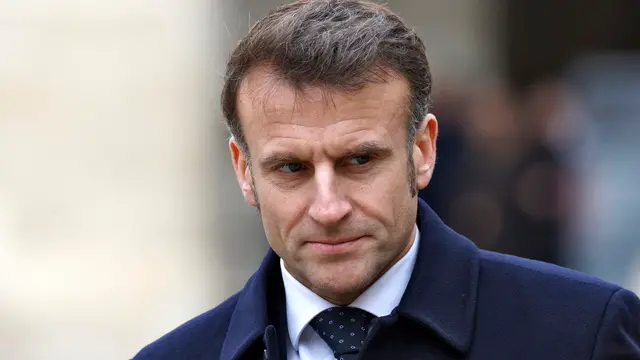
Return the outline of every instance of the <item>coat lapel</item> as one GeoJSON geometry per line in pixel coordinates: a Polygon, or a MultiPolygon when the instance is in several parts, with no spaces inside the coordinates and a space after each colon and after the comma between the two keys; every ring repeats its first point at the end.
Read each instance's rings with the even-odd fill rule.
{"type": "MultiPolygon", "coordinates": [[[[222,347],[220,360],[237,360],[257,342],[269,339],[270,344],[276,343],[285,344],[282,339],[286,334],[286,318],[284,318],[284,294],[279,265],[279,257],[270,249],[256,272],[250,279],[240,293],[236,306],[230,320],[228,331],[222,347]],[[269,327],[269,336],[265,336],[266,327],[269,327]],[[276,325],[270,327],[270,322],[276,325]]],[[[280,349],[281,354],[285,349],[280,349]]]]}
{"type": "Polygon", "coordinates": [[[444,224],[435,213],[423,200],[419,198],[417,224],[420,230],[420,244],[417,261],[407,288],[399,306],[397,312],[429,328],[442,339],[461,352],[468,352],[473,334],[479,276],[479,260],[478,249],[471,241],[456,233],[444,224]]]}

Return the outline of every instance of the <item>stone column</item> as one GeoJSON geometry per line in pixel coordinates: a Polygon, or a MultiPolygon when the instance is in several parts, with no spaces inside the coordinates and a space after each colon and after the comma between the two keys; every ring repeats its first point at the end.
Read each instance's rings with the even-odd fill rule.
{"type": "Polygon", "coordinates": [[[214,220],[217,191],[220,156],[214,156],[214,143],[223,137],[224,128],[216,124],[211,99],[211,49],[219,45],[225,28],[215,20],[220,4],[199,0],[166,2],[118,0],[102,2],[25,0],[0,2],[0,359],[38,360],[43,359],[129,359],[139,348],[188,319],[210,308],[229,293],[221,265],[224,255],[214,247],[220,239],[214,220]]]}

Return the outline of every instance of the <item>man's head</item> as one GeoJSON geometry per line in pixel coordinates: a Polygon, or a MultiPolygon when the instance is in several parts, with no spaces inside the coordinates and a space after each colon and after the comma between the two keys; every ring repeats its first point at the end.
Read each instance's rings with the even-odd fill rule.
{"type": "Polygon", "coordinates": [[[360,1],[317,0],[296,2],[276,9],[256,24],[234,50],[229,61],[222,98],[223,111],[231,133],[230,148],[237,177],[245,198],[250,204],[259,207],[268,241],[294,277],[321,296],[335,303],[349,303],[406,253],[412,243],[417,209],[416,192],[428,184],[434,165],[437,122],[427,111],[431,85],[431,78],[423,43],[398,17],[382,6],[360,1]]]}

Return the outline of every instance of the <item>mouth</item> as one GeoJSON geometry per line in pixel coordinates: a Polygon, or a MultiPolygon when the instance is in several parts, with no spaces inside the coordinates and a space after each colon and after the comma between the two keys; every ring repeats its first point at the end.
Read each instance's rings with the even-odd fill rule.
{"type": "Polygon", "coordinates": [[[314,252],[325,254],[338,254],[347,252],[351,251],[361,243],[364,236],[359,236],[361,237],[346,238],[324,239],[315,241],[311,241],[306,244],[311,247],[314,252]]]}

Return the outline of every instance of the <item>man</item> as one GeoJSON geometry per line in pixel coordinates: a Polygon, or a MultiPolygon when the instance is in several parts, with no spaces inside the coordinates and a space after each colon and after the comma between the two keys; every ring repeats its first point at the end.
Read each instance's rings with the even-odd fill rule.
{"type": "Polygon", "coordinates": [[[473,243],[445,226],[427,204],[417,198],[417,190],[427,187],[434,168],[438,127],[435,116],[427,112],[432,81],[422,41],[398,17],[380,5],[354,0],[300,1],[280,7],[259,21],[236,47],[230,58],[221,102],[232,137],[228,144],[239,184],[246,201],[258,209],[271,250],[244,289],[210,311],[190,321],[143,349],[135,360],[330,359],[640,359],[640,301],[631,292],[584,275],[549,265],[479,250],[473,243]]]}

